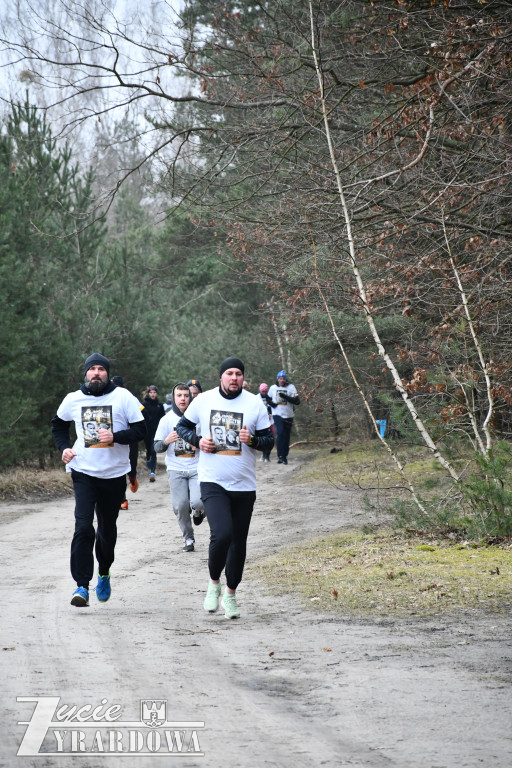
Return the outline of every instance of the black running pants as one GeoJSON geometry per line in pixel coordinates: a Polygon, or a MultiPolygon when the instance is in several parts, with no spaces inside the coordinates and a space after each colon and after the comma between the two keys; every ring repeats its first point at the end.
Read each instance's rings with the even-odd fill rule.
{"type": "Polygon", "coordinates": [[[98,564],[100,575],[107,575],[114,560],[114,553],[117,537],[117,519],[120,507],[126,492],[126,475],[111,479],[99,478],[72,470],[72,475],[75,497],[75,528],[71,546],[71,574],[77,585],[87,588],[94,575],[94,550],[98,564]],[[97,519],[97,530],[95,531],[93,523],[95,511],[97,519]]]}
{"type": "Polygon", "coordinates": [[[216,483],[206,482],[200,482],[201,496],[210,529],[209,557],[208,562],[210,578],[215,581],[220,579],[221,573],[225,569],[227,587],[236,590],[242,578],[246,556],[246,544],[256,495],[256,491],[228,491],[216,483]]]}

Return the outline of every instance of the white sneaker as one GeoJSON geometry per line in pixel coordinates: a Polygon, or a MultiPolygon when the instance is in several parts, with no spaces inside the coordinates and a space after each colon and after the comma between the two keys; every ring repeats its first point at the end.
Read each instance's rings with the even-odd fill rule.
{"type": "Polygon", "coordinates": [[[212,613],[217,611],[219,606],[219,599],[221,588],[220,584],[213,584],[210,582],[208,586],[207,592],[206,596],[204,600],[204,610],[212,613]]]}
{"type": "Polygon", "coordinates": [[[236,598],[236,594],[228,594],[225,590],[224,592],[221,603],[224,609],[226,618],[232,619],[240,617],[240,611],[237,604],[236,598]]]}

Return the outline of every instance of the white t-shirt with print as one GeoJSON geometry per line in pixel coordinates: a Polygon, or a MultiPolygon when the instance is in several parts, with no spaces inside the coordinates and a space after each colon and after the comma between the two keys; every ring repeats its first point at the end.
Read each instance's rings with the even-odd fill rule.
{"type": "Polygon", "coordinates": [[[297,390],[293,384],[290,383],[285,386],[280,386],[276,384],[272,385],[269,389],[268,395],[273,402],[276,403],[277,407],[272,409],[273,416],[277,415],[283,418],[294,418],[294,409],[292,404],[280,397],[280,392],[283,392],[289,396],[297,397],[297,390]]]}
{"type": "Polygon", "coordinates": [[[143,421],[140,402],[126,388],[116,387],[112,391],[100,396],[86,395],[80,389],[66,396],[57,410],[57,416],[64,421],[74,422],[77,438],[73,446],[76,455],[66,466],[66,471],[70,473],[72,469],[85,474],[106,479],[119,477],[130,472],[129,446],[116,443],[100,443],[98,437],[98,429],[105,428],[114,432],[128,429],[131,423],[143,421]]]}
{"type": "Polygon", "coordinates": [[[268,429],[269,423],[267,411],[259,395],[255,395],[244,390],[234,399],[226,399],[220,393],[216,388],[203,393],[191,402],[184,414],[185,418],[197,425],[196,430],[201,436],[213,438],[216,444],[216,453],[200,452],[198,467],[198,482],[214,482],[227,490],[238,491],[256,491],[256,463],[257,451],[240,441],[239,436],[240,431],[245,425],[253,435],[258,430],[268,429]]]}
{"type": "MultiPolygon", "coordinates": [[[[181,438],[175,442],[170,444],[167,448],[165,455],[165,461],[167,469],[174,470],[192,470],[198,467],[199,455],[199,449],[195,450],[195,448],[181,438]]],[[[173,431],[180,418],[174,411],[170,410],[160,421],[155,434],[155,441],[165,439],[169,433],[173,431]]]]}

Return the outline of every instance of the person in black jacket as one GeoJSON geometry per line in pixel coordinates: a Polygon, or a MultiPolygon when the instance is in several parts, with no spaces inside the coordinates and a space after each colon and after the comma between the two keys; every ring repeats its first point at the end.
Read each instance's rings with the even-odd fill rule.
{"type": "Polygon", "coordinates": [[[71,546],[71,572],[77,586],[71,600],[72,606],[83,607],[89,605],[89,583],[94,573],[94,552],[98,563],[98,581],[95,595],[102,602],[106,602],[111,595],[110,568],[114,560],[114,551],[117,538],[117,521],[120,506],[126,490],[126,476],[130,471],[129,444],[145,437],[145,424],[138,400],[124,388],[116,387],[109,379],[110,361],[100,353],[93,353],[86,360],[84,366],[84,383],[79,390],[69,393],[63,400],[51,422],[52,435],[59,450],[67,472],[71,473],[75,497],[75,528],[71,546]],[[73,423],[77,439],[71,448],[70,428],[73,423]],[[97,530],[94,529],[94,514],[97,518],[97,530]]]}
{"type": "Polygon", "coordinates": [[[146,434],[145,438],[146,452],[146,461],[147,467],[150,473],[149,478],[149,482],[154,482],[157,459],[156,453],[154,449],[154,437],[160,420],[165,414],[165,410],[162,403],[158,401],[158,391],[156,385],[150,385],[144,393],[142,414],[146,423],[146,434]]]}

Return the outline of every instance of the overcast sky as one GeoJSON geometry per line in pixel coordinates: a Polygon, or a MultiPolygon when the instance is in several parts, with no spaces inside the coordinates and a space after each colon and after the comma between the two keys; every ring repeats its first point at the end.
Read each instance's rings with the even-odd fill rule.
{"type": "MultiPolygon", "coordinates": [[[[61,24],[65,30],[74,32],[76,39],[91,38],[92,32],[84,33],[76,22],[72,22],[61,12],[65,7],[91,9],[95,2],[104,12],[106,7],[105,26],[114,33],[116,25],[134,39],[146,41],[148,34],[152,28],[160,37],[160,45],[172,51],[180,45],[173,24],[176,12],[184,4],[179,0],[156,0],[152,3],[145,0],[85,0],[84,6],[75,0],[4,0],[0,5],[0,37],[7,42],[0,47],[0,97],[4,101],[23,99],[27,88],[32,99],[37,100],[39,106],[47,106],[59,100],[60,92],[54,88],[55,80],[49,77],[49,69],[40,62],[21,61],[17,52],[9,49],[9,42],[18,42],[24,34],[31,33],[34,46],[41,51],[50,50],[52,58],[58,58],[59,53],[49,47],[49,38],[42,30],[51,30],[54,23],[61,24]],[[41,74],[47,75],[48,79],[45,85],[41,74]],[[17,19],[16,12],[17,7],[22,23],[17,19]]],[[[116,41],[124,54],[123,63],[125,71],[136,71],[143,68],[142,53],[135,48],[130,49],[129,45],[118,37],[116,41]]],[[[162,79],[170,74],[168,68],[159,75],[162,79]]],[[[84,42],[85,51],[89,46],[84,42]]],[[[60,53],[66,50],[63,45],[60,53]]],[[[96,39],[101,39],[96,32],[96,39]]]]}

